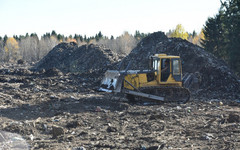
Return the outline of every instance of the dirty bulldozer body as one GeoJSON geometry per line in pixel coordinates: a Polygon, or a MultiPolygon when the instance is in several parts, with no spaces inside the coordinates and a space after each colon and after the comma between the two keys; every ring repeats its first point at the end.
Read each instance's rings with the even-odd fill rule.
{"type": "Polygon", "coordinates": [[[185,103],[189,100],[190,96],[190,91],[182,86],[182,68],[181,61],[179,56],[174,56],[163,54],[155,54],[154,56],[150,56],[149,61],[149,70],[128,70],[128,69],[120,71],[116,70],[109,70],[105,73],[105,77],[102,80],[101,85],[99,91],[111,92],[120,93],[120,92],[125,93],[129,100],[134,100],[136,97],[144,99],[160,101],[165,102],[170,102],[185,103]]]}

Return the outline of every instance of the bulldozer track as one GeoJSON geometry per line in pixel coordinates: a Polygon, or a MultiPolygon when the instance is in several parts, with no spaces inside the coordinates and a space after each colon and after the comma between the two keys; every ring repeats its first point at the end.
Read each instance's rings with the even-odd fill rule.
{"type": "Polygon", "coordinates": [[[139,88],[139,92],[140,90],[141,92],[154,95],[164,97],[164,102],[171,103],[185,103],[189,101],[190,97],[190,91],[187,89],[183,87],[167,87],[153,86],[151,87],[145,87],[139,88]]]}

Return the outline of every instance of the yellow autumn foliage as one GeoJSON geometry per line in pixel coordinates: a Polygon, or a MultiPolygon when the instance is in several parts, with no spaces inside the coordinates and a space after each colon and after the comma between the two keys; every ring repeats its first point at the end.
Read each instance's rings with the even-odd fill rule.
{"type": "Polygon", "coordinates": [[[69,42],[73,42],[77,43],[76,39],[71,38],[67,38],[67,41],[65,42],[71,43],[69,42]]]}
{"type": "Polygon", "coordinates": [[[203,28],[200,33],[198,34],[200,35],[196,35],[192,40],[192,43],[197,45],[200,46],[201,46],[201,41],[205,39],[203,31],[203,28]]]}
{"type": "Polygon", "coordinates": [[[5,58],[7,61],[12,60],[16,60],[18,57],[18,53],[19,47],[18,43],[15,38],[11,37],[9,38],[8,38],[4,47],[6,58],[5,58]]]}
{"type": "Polygon", "coordinates": [[[187,32],[185,30],[181,24],[179,24],[176,26],[176,30],[175,28],[174,30],[171,34],[170,37],[182,38],[183,39],[187,40],[189,36],[187,32]]]}

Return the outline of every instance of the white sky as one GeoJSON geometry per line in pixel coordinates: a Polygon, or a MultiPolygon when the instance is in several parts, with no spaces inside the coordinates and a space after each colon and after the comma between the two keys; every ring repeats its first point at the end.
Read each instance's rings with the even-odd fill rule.
{"type": "Polygon", "coordinates": [[[116,37],[120,35],[125,31],[134,34],[136,30],[146,33],[150,33],[158,31],[168,32],[170,29],[174,29],[177,24],[182,24],[186,31],[191,32],[194,30],[198,32],[200,31],[208,17],[211,17],[215,15],[220,7],[220,0],[0,0],[0,36],[4,36],[6,33],[8,36],[19,35],[24,35],[27,33],[36,33],[40,36],[47,32],[54,30],[58,33],[63,34],[67,36],[71,34],[78,34],[90,36],[93,36],[100,31],[105,35],[110,37],[112,35],[116,37]]]}

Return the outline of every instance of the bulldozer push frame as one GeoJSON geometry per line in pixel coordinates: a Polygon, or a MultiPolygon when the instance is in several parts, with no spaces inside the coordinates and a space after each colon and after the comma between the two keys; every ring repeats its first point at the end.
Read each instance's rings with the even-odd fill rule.
{"type": "Polygon", "coordinates": [[[130,62],[125,70],[107,70],[101,82],[100,86],[99,91],[118,93],[122,93],[126,94],[126,96],[130,101],[134,101],[136,97],[141,98],[145,100],[152,100],[162,102],[169,102],[186,103],[190,98],[190,94],[189,90],[183,87],[182,80],[182,65],[180,56],[175,56],[163,54],[156,54],[149,57],[149,65],[148,69],[144,70],[128,70],[131,64],[130,62]]]}

